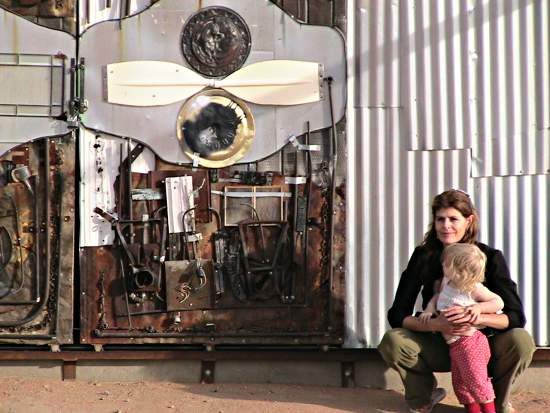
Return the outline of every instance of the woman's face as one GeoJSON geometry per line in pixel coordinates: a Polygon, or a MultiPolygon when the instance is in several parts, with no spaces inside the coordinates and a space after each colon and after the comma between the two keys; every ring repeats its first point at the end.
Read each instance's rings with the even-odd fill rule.
{"type": "Polygon", "coordinates": [[[463,238],[466,231],[473,219],[473,214],[465,218],[456,208],[444,208],[437,211],[435,217],[435,229],[437,237],[443,244],[445,246],[459,242],[463,238]]]}

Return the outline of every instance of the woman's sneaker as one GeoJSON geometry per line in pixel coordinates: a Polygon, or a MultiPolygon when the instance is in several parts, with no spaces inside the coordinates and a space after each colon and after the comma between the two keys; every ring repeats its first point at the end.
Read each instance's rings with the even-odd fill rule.
{"type": "Polygon", "coordinates": [[[443,388],[436,388],[432,391],[430,403],[420,408],[411,408],[409,413],[431,413],[434,407],[442,400],[446,397],[446,390],[443,388]]]}

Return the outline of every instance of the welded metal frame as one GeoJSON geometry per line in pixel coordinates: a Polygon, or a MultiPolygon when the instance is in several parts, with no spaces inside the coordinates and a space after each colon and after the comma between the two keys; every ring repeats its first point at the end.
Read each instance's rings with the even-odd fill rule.
{"type": "Polygon", "coordinates": [[[14,113],[0,113],[0,116],[17,117],[57,117],[63,115],[65,108],[65,103],[64,99],[65,93],[65,56],[49,55],[44,54],[8,53],[0,53],[0,67],[7,67],[11,66],[22,67],[50,67],[49,98],[49,105],[39,104],[28,104],[6,103],[0,103],[0,107],[12,107],[15,109],[14,113]],[[61,103],[53,103],[54,73],[55,68],[60,69],[61,89],[60,93],[61,103]],[[48,114],[39,114],[19,113],[19,107],[25,107],[48,108],[48,114]],[[49,64],[41,63],[28,63],[22,62],[22,56],[31,57],[49,57],[49,64]],[[5,61],[5,56],[15,56],[15,62],[9,63],[5,61]],[[60,64],[55,64],[55,59],[60,60],[60,64]],[[54,113],[54,108],[59,108],[58,113],[54,113]]]}

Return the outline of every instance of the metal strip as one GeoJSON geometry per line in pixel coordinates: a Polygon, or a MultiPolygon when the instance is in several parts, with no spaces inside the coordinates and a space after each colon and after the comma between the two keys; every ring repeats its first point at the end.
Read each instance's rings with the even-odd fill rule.
{"type": "Polygon", "coordinates": [[[232,198],[254,198],[277,197],[290,197],[293,195],[289,192],[236,192],[238,191],[232,192],[227,192],[223,191],[211,190],[211,194],[232,198]]]}

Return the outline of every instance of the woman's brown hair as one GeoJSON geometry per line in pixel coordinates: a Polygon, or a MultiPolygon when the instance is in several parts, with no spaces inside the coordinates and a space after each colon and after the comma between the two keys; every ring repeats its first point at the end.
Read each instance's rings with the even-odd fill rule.
{"type": "Polygon", "coordinates": [[[438,211],[442,209],[453,208],[460,212],[465,219],[473,215],[473,218],[465,232],[464,237],[458,242],[473,244],[477,242],[478,231],[479,225],[477,212],[468,194],[462,191],[452,189],[443,192],[434,197],[432,204],[432,221],[429,226],[428,232],[424,236],[423,244],[431,250],[442,249],[442,244],[437,237],[435,229],[435,218],[438,211]]]}

